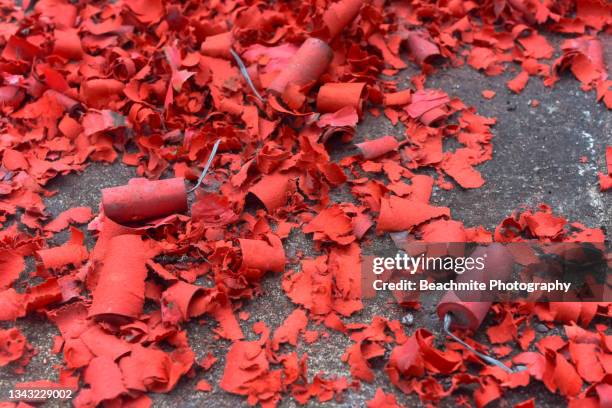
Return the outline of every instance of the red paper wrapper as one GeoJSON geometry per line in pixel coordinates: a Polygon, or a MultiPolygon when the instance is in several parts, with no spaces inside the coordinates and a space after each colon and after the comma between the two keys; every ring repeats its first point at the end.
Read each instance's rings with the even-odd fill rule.
{"type": "Polygon", "coordinates": [[[73,112],[77,110],[82,106],[80,102],[70,97],[63,94],[52,89],[48,89],[45,93],[55,99],[60,105],[62,105],[67,112],[73,112]]]}
{"type": "Polygon", "coordinates": [[[451,101],[447,94],[441,91],[433,89],[428,89],[416,91],[412,97],[412,103],[405,108],[406,112],[413,118],[418,119],[424,124],[428,126],[449,115],[445,105],[451,101]]]}
{"type": "Polygon", "coordinates": [[[325,83],[320,89],[317,98],[317,110],[321,113],[333,113],[345,107],[353,107],[361,116],[363,102],[362,101],[362,95],[366,84],[362,82],[358,83],[325,83]]]}
{"type": "Polygon", "coordinates": [[[289,190],[290,178],[289,174],[277,173],[266,175],[264,175],[259,182],[252,187],[249,192],[257,197],[264,205],[269,212],[274,210],[286,204],[289,190]]]}
{"type": "Polygon", "coordinates": [[[439,48],[431,39],[427,33],[414,31],[416,32],[410,32],[407,36],[407,43],[411,54],[419,64],[430,62],[434,58],[440,56],[439,48]]]}
{"type": "Polygon", "coordinates": [[[58,270],[69,265],[76,267],[80,266],[88,257],[87,248],[83,245],[84,239],[83,233],[80,230],[72,228],[71,233],[71,239],[61,246],[39,250],[35,252],[35,257],[37,261],[37,270],[40,275],[45,275],[47,270],[58,270]]]}
{"type": "Polygon", "coordinates": [[[172,322],[185,321],[204,312],[206,308],[205,306],[210,302],[210,296],[204,288],[181,281],[178,281],[164,292],[162,314],[163,320],[172,322]],[[201,307],[194,307],[198,299],[201,307]]]}
{"type": "Polygon", "coordinates": [[[148,257],[145,245],[140,236],[134,235],[119,235],[110,240],[100,272],[98,282],[93,292],[93,300],[88,315],[97,319],[112,320],[117,319],[121,320],[138,318],[141,314],[144,301],[145,281],[147,275],[146,262],[148,257]]]}
{"type": "Polygon", "coordinates": [[[362,0],[342,0],[332,4],[326,11],[323,16],[324,25],[328,29],[329,39],[333,39],[335,37],[348,25],[353,21],[358,14],[364,1],[362,0]]]}
{"type": "Polygon", "coordinates": [[[242,265],[250,269],[257,269],[263,272],[267,271],[278,272],[284,272],[286,260],[284,249],[281,241],[275,234],[267,234],[267,240],[239,239],[240,246],[242,254],[242,265]]]}
{"type": "Polygon", "coordinates": [[[83,245],[73,244],[69,243],[61,246],[37,251],[36,255],[41,265],[45,270],[54,269],[60,269],[65,266],[69,265],[78,266],[87,258],[87,250],[83,245]]]}
{"type": "Polygon", "coordinates": [[[25,97],[25,93],[21,89],[16,86],[9,85],[0,87],[0,108],[8,106],[14,109],[18,107],[21,103],[25,97]]]}
{"type": "MultiPolygon", "coordinates": [[[[448,291],[437,305],[437,313],[440,319],[443,319],[446,314],[450,313],[453,317],[451,327],[464,329],[475,330],[479,327],[487,314],[492,302],[488,301],[478,302],[463,302],[454,291],[448,291]]],[[[485,266],[482,271],[471,270],[477,275],[465,273],[457,281],[466,281],[473,279],[477,281],[486,283],[491,280],[498,280],[505,281],[511,276],[513,267],[513,256],[505,247],[500,244],[491,244],[490,246],[477,248],[471,255],[472,258],[485,257],[485,266]]]]}
{"type": "Polygon", "coordinates": [[[396,139],[392,136],[385,136],[379,139],[371,140],[362,143],[356,144],[362,155],[366,160],[372,159],[397,150],[399,146],[399,144],[396,139]]]}
{"type": "Polygon", "coordinates": [[[201,50],[202,54],[213,57],[231,58],[230,50],[233,37],[231,32],[227,32],[219,34],[216,35],[208,36],[205,40],[201,45],[201,50]]]}
{"type": "Polygon", "coordinates": [[[571,56],[575,56],[572,54],[584,54],[597,70],[604,72],[606,71],[603,49],[601,41],[598,38],[584,37],[566,40],[562,45],[562,49],[571,56]]]}
{"type": "Polygon", "coordinates": [[[384,94],[384,106],[397,106],[406,105],[410,103],[412,98],[412,89],[406,89],[397,92],[389,93],[384,94]]]}
{"type": "Polygon", "coordinates": [[[438,207],[429,205],[428,200],[426,201],[419,197],[412,197],[408,199],[395,196],[381,199],[381,204],[377,227],[377,231],[403,231],[410,230],[419,225],[425,222],[436,218],[445,217],[450,217],[450,209],[447,207],[438,207]]]}
{"type": "Polygon", "coordinates": [[[127,223],[157,218],[177,213],[183,213],[187,211],[187,193],[183,178],[175,178],[152,181],[142,178],[136,178],[129,180],[128,185],[102,189],[102,204],[106,215],[112,220],[118,223],[127,223]]]}
{"type": "Polygon", "coordinates": [[[333,56],[333,52],[327,43],[319,39],[313,38],[308,38],[293,56],[286,67],[275,77],[268,87],[268,90],[281,94],[284,92],[288,84],[294,84],[299,86],[303,86],[314,82],[325,72],[333,56]]]}

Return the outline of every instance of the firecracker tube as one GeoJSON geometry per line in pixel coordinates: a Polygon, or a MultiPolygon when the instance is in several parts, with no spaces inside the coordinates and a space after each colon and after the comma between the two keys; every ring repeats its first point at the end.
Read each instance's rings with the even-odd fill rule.
{"type": "Polygon", "coordinates": [[[362,0],[342,0],[332,4],[325,12],[323,16],[323,21],[325,26],[328,30],[329,38],[331,39],[335,38],[338,34],[344,30],[344,28],[352,22],[358,14],[364,1],[362,0]]]}
{"type": "Polygon", "coordinates": [[[148,257],[146,246],[139,235],[126,234],[117,236],[110,240],[99,274],[98,281],[93,292],[93,299],[88,315],[97,319],[115,322],[120,322],[140,317],[144,303],[145,281],[147,274],[146,262],[148,257]]]}
{"type": "MultiPolygon", "coordinates": [[[[478,328],[486,316],[491,306],[492,302],[489,300],[477,302],[468,302],[461,300],[459,296],[453,291],[448,291],[442,298],[437,307],[437,313],[440,319],[444,320],[445,316],[449,313],[452,317],[451,328],[469,329],[473,331],[478,328]]],[[[467,281],[471,279],[481,282],[487,282],[493,280],[500,280],[505,281],[511,276],[513,268],[513,257],[509,250],[502,245],[497,243],[493,243],[487,247],[478,247],[470,256],[474,259],[480,257],[484,257],[484,269],[475,273],[464,273],[458,281],[467,281]]],[[[470,271],[476,271],[475,268],[470,271]]]]}
{"type": "Polygon", "coordinates": [[[129,180],[128,185],[102,189],[102,203],[105,215],[112,220],[121,224],[158,218],[177,213],[183,213],[187,211],[187,192],[183,177],[152,181],[142,178],[136,178],[129,180]]]}
{"type": "Polygon", "coordinates": [[[333,56],[333,52],[327,43],[317,38],[308,38],[297,51],[290,60],[288,64],[274,79],[268,87],[268,90],[279,94],[283,93],[287,85],[291,83],[299,86],[303,86],[316,81],[326,70],[333,56]]]}

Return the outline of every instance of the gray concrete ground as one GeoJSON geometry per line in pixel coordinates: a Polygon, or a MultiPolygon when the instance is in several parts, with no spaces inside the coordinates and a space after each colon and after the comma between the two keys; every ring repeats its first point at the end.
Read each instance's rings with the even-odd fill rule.
{"type": "MultiPolygon", "coordinates": [[[[553,89],[545,88],[539,80],[532,78],[522,95],[513,95],[506,89],[505,82],[513,73],[491,78],[466,68],[441,70],[428,80],[428,87],[438,87],[476,107],[479,114],[497,117],[498,122],[494,129],[494,158],[479,168],[487,182],[482,188],[473,190],[435,191],[433,202],[450,207],[454,218],[463,221],[467,226],[483,225],[490,230],[522,204],[533,205],[543,202],[548,203],[556,213],[592,227],[603,227],[612,233],[612,194],[599,193],[596,173],[605,169],[605,145],[612,145],[612,124],[609,113],[602,104],[596,104],[594,93],[584,93],[573,78],[565,77],[553,89]],[[481,89],[494,89],[498,95],[492,100],[486,100],[480,96],[481,89]],[[529,102],[533,99],[540,100],[540,107],[532,108],[529,102]],[[580,156],[587,156],[587,163],[580,163],[580,156]]],[[[154,407],[226,407],[247,406],[243,398],[223,392],[217,385],[225,364],[224,358],[229,342],[214,340],[211,332],[212,322],[191,322],[187,326],[192,346],[199,357],[211,352],[220,359],[208,373],[198,373],[194,379],[183,379],[171,394],[154,396],[154,407]],[[203,377],[215,387],[211,393],[199,393],[194,390],[195,383],[203,377]]],[[[53,181],[51,186],[59,193],[47,201],[50,213],[54,216],[73,206],[98,206],[101,188],[124,184],[133,175],[133,171],[119,164],[108,166],[94,164],[81,175],[71,175],[53,181]]],[[[7,391],[15,382],[55,377],[53,365],[60,363],[60,358],[50,353],[52,337],[57,332],[54,326],[36,317],[29,317],[16,323],[38,350],[24,375],[16,376],[5,370],[0,371],[0,400],[7,396],[7,391]]],[[[254,322],[263,321],[274,330],[294,308],[281,289],[280,276],[267,276],[263,285],[265,294],[251,302],[245,308],[250,314],[248,321],[241,323],[246,334],[253,339],[251,327],[254,322]]],[[[309,353],[308,370],[310,378],[320,371],[329,375],[349,376],[348,366],[340,359],[350,341],[344,336],[332,333],[330,337],[310,345],[298,344],[298,354],[309,353]]],[[[342,402],[323,403],[311,402],[309,406],[359,407],[372,398],[378,386],[395,394],[400,402],[408,406],[422,406],[415,395],[406,396],[392,387],[382,369],[384,362],[381,358],[377,366],[375,384],[363,384],[359,392],[347,391],[342,402]]],[[[539,382],[528,387],[506,392],[503,400],[490,405],[504,407],[534,397],[538,406],[550,407],[564,405],[563,398],[549,393],[539,382]]],[[[367,302],[364,311],[350,320],[368,322],[375,314],[398,320],[406,313],[382,294],[367,302]]],[[[403,132],[382,118],[367,117],[359,126],[355,141],[403,132]]],[[[415,315],[415,324],[405,330],[410,333],[420,326],[435,331],[439,330],[439,323],[434,313],[435,299],[430,299],[415,315]]],[[[311,238],[295,231],[285,243],[289,257],[298,249],[314,255],[311,238]]],[[[370,233],[372,244],[364,249],[365,254],[377,254],[394,249],[388,236],[376,237],[370,233]]],[[[332,146],[332,156],[343,156],[345,147],[332,146]]],[[[284,407],[299,406],[289,396],[280,403],[284,407]]],[[[333,193],[336,199],[347,200],[347,193],[341,191],[333,193]]],[[[481,330],[475,339],[486,344],[487,338],[481,330]]],[[[408,72],[398,74],[404,84],[409,82],[408,72]]],[[[442,401],[442,406],[454,406],[454,398],[442,401]]],[[[55,238],[59,243],[68,238],[65,233],[55,238]]],[[[449,380],[440,375],[439,381],[445,385],[449,380]]],[[[612,55],[608,40],[607,55],[612,55]]],[[[57,403],[49,403],[45,406],[62,406],[57,403]]],[[[464,392],[469,395],[473,390],[468,387],[464,392]]]]}

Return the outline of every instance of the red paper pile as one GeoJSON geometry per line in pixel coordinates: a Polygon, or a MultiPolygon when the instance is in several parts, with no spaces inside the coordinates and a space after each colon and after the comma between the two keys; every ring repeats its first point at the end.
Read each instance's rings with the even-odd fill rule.
{"type": "MultiPolygon", "coordinates": [[[[0,25],[0,156],[0,320],[9,322],[37,313],[58,326],[52,349],[64,358],[55,378],[17,385],[22,388],[63,386],[75,390],[75,406],[149,407],[148,392],[171,392],[183,377],[198,377],[197,390],[205,393],[218,388],[244,397],[248,403],[270,407],[290,396],[298,402],[340,400],[345,391],[375,379],[370,360],[385,358],[385,374],[397,388],[434,404],[451,395],[457,405],[468,402],[454,391],[472,383],[477,406],[502,398],[505,391],[539,381],[577,407],[612,404],[612,339],[605,324],[590,324],[595,316],[610,317],[610,304],[499,304],[493,310],[499,324],[486,330],[497,356],[529,367],[516,375],[486,365],[456,343],[438,350],[431,333],[422,328],[407,336],[400,323],[377,315],[371,322],[346,323],[363,309],[360,277],[362,244],[377,234],[404,230],[416,236],[439,237],[449,233],[463,241],[604,241],[604,232],[565,220],[545,206],[504,219],[494,233],[453,220],[450,208],[431,204],[432,189],[479,188],[486,182],[476,167],[492,158],[493,118],[485,118],[447,91],[427,88],[426,81],[438,65],[467,65],[488,75],[514,72],[507,88],[518,94],[533,77],[552,87],[566,69],[610,109],[612,94],[602,52],[602,41],[612,22],[610,6],[599,0],[541,2],[533,0],[469,2],[383,1],[255,2],[101,1],[29,0],[2,3],[0,25]],[[150,180],[169,174],[195,181],[218,138],[222,140],[208,179],[219,191],[197,194],[188,214],[171,214],[142,224],[150,203],[142,202],[143,214],[130,214],[127,226],[89,208],[70,208],[52,220],[46,213],[44,199],[56,193],[45,187],[54,177],[84,170],[90,162],[122,162],[150,180]],[[258,321],[251,327],[257,339],[248,341],[238,320],[244,302],[262,296],[261,281],[265,274],[275,274],[295,308],[275,331],[258,321]],[[295,347],[301,342],[314,343],[331,331],[344,334],[352,341],[342,358],[350,368],[351,378],[308,374],[308,356],[295,347]],[[325,144],[331,137],[350,145],[356,125],[366,112],[405,125],[404,134],[377,135],[356,145],[355,155],[332,161],[325,144]],[[198,362],[185,328],[189,320],[212,325],[215,335],[232,343],[226,356],[208,354],[198,362]],[[286,258],[284,243],[295,228],[312,237],[318,254],[286,258]],[[565,335],[535,339],[534,320],[564,324],[565,335]],[[410,64],[419,64],[422,73],[411,78],[411,88],[400,88],[391,77],[410,64]],[[224,356],[224,375],[218,384],[205,381],[206,371],[224,356]],[[62,245],[49,247],[49,239],[70,226],[71,237],[62,245]],[[88,250],[83,232],[71,225],[87,223],[96,245],[88,250]],[[556,51],[547,32],[569,36],[556,51]],[[338,188],[352,196],[345,202],[335,202],[330,193],[338,188]],[[26,272],[26,259],[36,259],[37,269],[26,272]],[[448,151],[443,144],[453,138],[460,147],[448,151]]],[[[17,327],[0,331],[0,364],[21,374],[35,351],[17,327]]],[[[399,406],[394,395],[378,390],[368,408],[399,406]]],[[[608,146],[608,173],[599,175],[602,191],[610,188],[612,156],[608,146]]],[[[485,98],[495,97],[491,90],[482,90],[485,98]]]]}

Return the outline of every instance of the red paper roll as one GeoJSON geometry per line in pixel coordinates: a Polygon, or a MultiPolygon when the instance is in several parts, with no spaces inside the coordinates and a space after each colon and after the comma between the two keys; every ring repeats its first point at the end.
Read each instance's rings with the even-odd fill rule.
{"type": "Polygon", "coordinates": [[[187,212],[187,194],[183,178],[175,178],[152,181],[142,178],[134,178],[129,181],[128,185],[102,189],[102,202],[105,214],[112,220],[118,223],[125,223],[158,218],[176,213],[187,212]]]}
{"type": "Polygon", "coordinates": [[[93,300],[88,315],[97,319],[122,321],[128,319],[134,319],[140,316],[144,302],[145,280],[147,276],[146,261],[148,257],[146,246],[139,235],[119,235],[110,240],[99,275],[98,281],[93,293],[93,300]]]}
{"type": "Polygon", "coordinates": [[[422,64],[435,57],[440,56],[440,52],[438,47],[432,40],[428,33],[417,31],[409,33],[407,38],[407,42],[411,53],[419,64],[422,64]]]}
{"type": "Polygon", "coordinates": [[[38,250],[35,254],[37,259],[39,260],[41,270],[60,269],[68,265],[79,266],[83,261],[87,259],[87,249],[83,245],[68,243],[61,246],[45,249],[38,250]]]}
{"type": "Polygon", "coordinates": [[[231,58],[230,50],[233,39],[232,32],[226,32],[224,33],[218,34],[206,37],[205,41],[201,45],[201,50],[202,54],[213,57],[227,58],[231,58]]]}
{"type": "Polygon", "coordinates": [[[60,270],[66,266],[71,265],[76,268],[82,264],[88,257],[87,248],[83,245],[84,239],[83,233],[79,230],[73,228],[71,232],[71,236],[70,240],[61,246],[39,250],[35,252],[35,257],[37,261],[37,271],[40,276],[47,276],[49,270],[60,270]]]}
{"type": "Polygon", "coordinates": [[[291,83],[300,86],[306,85],[317,80],[326,70],[333,56],[332,51],[328,44],[319,39],[313,38],[308,38],[293,56],[286,67],[277,75],[268,87],[268,90],[281,94],[283,93],[287,85],[291,83]]]}
{"type": "Polygon", "coordinates": [[[254,186],[249,189],[249,193],[255,195],[264,205],[269,212],[283,206],[287,203],[288,196],[290,192],[290,175],[285,173],[276,172],[263,176],[254,186]]]}
{"type": "Polygon", "coordinates": [[[412,98],[412,89],[405,89],[400,91],[391,93],[384,93],[384,106],[397,106],[406,105],[410,103],[412,98]]]}
{"type": "Polygon", "coordinates": [[[605,72],[606,69],[602,44],[600,40],[596,38],[583,37],[565,40],[561,47],[566,53],[572,51],[584,54],[598,70],[605,72]]]}
{"type": "Polygon", "coordinates": [[[395,151],[399,148],[399,144],[397,140],[392,136],[385,136],[378,139],[373,140],[369,140],[355,145],[360,151],[365,160],[369,160],[381,156],[390,152],[395,151]]]}
{"type": "Polygon", "coordinates": [[[56,91],[52,89],[46,90],[46,94],[52,97],[61,105],[62,105],[67,112],[74,112],[82,106],[80,102],[66,95],[56,91]]]}
{"type": "Polygon", "coordinates": [[[362,82],[357,83],[327,83],[322,86],[321,87],[317,96],[317,110],[321,113],[333,113],[345,107],[353,107],[360,116],[362,109],[362,95],[366,84],[362,82]]]}
{"type": "MultiPolygon", "coordinates": [[[[486,247],[478,247],[470,256],[475,259],[479,257],[484,257],[484,268],[481,270],[472,269],[470,273],[466,272],[457,279],[458,282],[465,282],[471,280],[487,283],[492,280],[500,280],[505,281],[511,276],[513,267],[513,258],[511,253],[501,244],[494,243],[486,247]]],[[[437,307],[437,313],[440,319],[444,319],[445,315],[449,313],[452,315],[452,328],[456,328],[476,330],[485,318],[492,303],[490,300],[475,302],[470,302],[462,301],[455,291],[448,291],[442,298],[437,307]]],[[[489,292],[479,293],[485,299],[489,292]]]]}
{"type": "Polygon", "coordinates": [[[252,269],[256,269],[262,272],[270,271],[275,272],[284,272],[286,261],[284,249],[280,238],[273,234],[268,234],[267,240],[239,239],[240,246],[242,254],[242,264],[246,267],[252,269]]]}
{"type": "Polygon", "coordinates": [[[362,0],[342,0],[332,4],[326,11],[323,16],[324,25],[328,30],[330,39],[332,39],[338,35],[343,29],[353,21],[358,14],[364,1],[362,0]]]}

